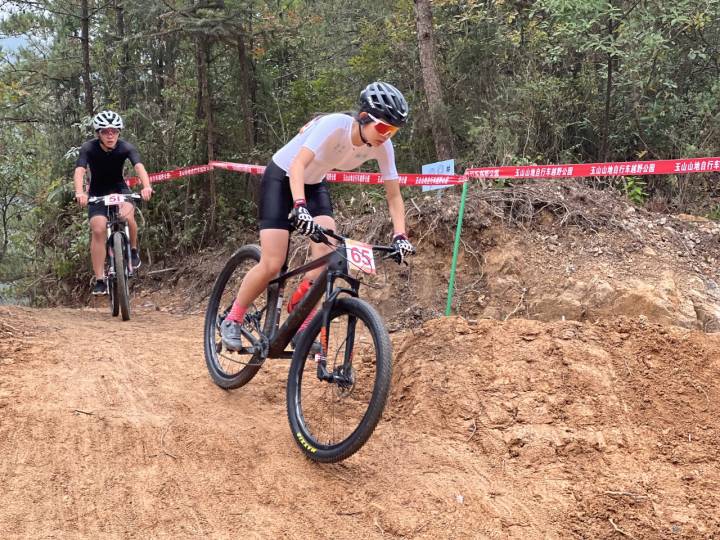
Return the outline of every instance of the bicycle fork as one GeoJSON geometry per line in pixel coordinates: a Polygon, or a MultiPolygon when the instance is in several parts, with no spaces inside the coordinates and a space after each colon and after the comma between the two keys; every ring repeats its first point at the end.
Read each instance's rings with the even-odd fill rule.
{"type": "Polygon", "coordinates": [[[107,227],[107,237],[106,244],[108,263],[107,276],[105,277],[112,279],[116,276],[114,258],[114,252],[112,244],[112,236],[113,234],[112,227],[107,227]]]}
{"type": "MultiPolygon", "coordinates": [[[[107,238],[106,243],[107,255],[109,263],[109,267],[107,273],[108,277],[115,277],[116,275],[114,260],[115,256],[113,244],[113,235],[117,232],[122,232],[118,230],[114,230],[109,225],[107,228],[107,238]]],[[[122,248],[125,253],[125,260],[128,267],[129,274],[132,275],[133,271],[130,255],[130,250],[128,249],[129,243],[129,227],[125,222],[123,233],[123,237],[122,248]]]]}
{"type": "Polygon", "coordinates": [[[352,364],[354,351],[356,318],[351,316],[348,320],[344,354],[342,364],[335,366],[332,372],[328,371],[327,366],[327,358],[329,342],[328,338],[329,318],[329,310],[325,310],[323,314],[323,324],[321,328],[321,351],[315,355],[315,360],[317,364],[317,376],[319,380],[326,381],[337,385],[341,388],[346,389],[352,388],[355,382],[352,364]]]}

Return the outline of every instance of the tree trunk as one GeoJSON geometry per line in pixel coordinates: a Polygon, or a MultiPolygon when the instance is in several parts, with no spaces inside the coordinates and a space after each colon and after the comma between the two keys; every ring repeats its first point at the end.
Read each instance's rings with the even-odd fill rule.
{"type": "Polygon", "coordinates": [[[9,209],[4,205],[0,210],[1,223],[2,235],[2,245],[0,248],[0,262],[1,264],[7,251],[9,244],[9,231],[8,218],[7,214],[9,209]]]}
{"type": "Polygon", "coordinates": [[[120,47],[120,51],[121,57],[119,65],[119,105],[121,111],[126,111],[129,106],[129,92],[128,83],[129,85],[128,71],[130,63],[130,56],[129,47],[125,40],[124,8],[122,4],[122,0],[115,0],[116,21],[118,40],[120,47]]]}
{"type": "Polygon", "coordinates": [[[255,147],[255,138],[254,115],[252,104],[252,89],[253,83],[251,78],[252,74],[250,69],[250,65],[246,50],[244,33],[240,33],[237,39],[237,47],[239,67],[239,108],[242,114],[246,147],[250,151],[255,147]]]}
{"type": "Polygon", "coordinates": [[[2,238],[2,247],[0,247],[0,263],[2,262],[8,250],[9,244],[9,237],[11,233],[10,228],[10,211],[14,204],[20,200],[19,193],[9,186],[6,192],[5,189],[0,199],[0,215],[2,238]]]}
{"type": "Polygon", "coordinates": [[[94,108],[93,91],[91,79],[90,54],[89,31],[89,17],[88,0],[81,0],[81,37],[83,65],[83,78],[85,93],[85,112],[91,117],[94,113],[94,108]]]}
{"type": "MultiPolygon", "coordinates": [[[[156,87],[156,98],[159,104],[161,115],[164,119],[167,115],[167,104],[164,95],[165,83],[167,74],[166,71],[166,57],[168,53],[169,44],[167,40],[160,40],[156,51],[157,57],[155,73],[156,87]]],[[[157,25],[157,32],[160,33],[164,27],[162,21],[158,18],[157,25]]]]}
{"type": "Polygon", "coordinates": [[[447,108],[444,103],[440,81],[435,58],[435,50],[432,13],[430,0],[415,0],[417,32],[421,67],[425,91],[428,103],[432,128],[432,132],[438,160],[450,159],[454,157],[454,149],[451,130],[447,115],[447,108]]]}
{"type": "MultiPolygon", "coordinates": [[[[214,160],[215,141],[214,136],[214,122],[209,75],[209,63],[211,46],[208,42],[207,36],[198,36],[197,41],[196,53],[197,65],[198,89],[199,102],[198,106],[199,120],[204,120],[206,139],[207,162],[214,160]]],[[[215,231],[216,213],[216,189],[214,172],[210,171],[207,176],[204,193],[204,210],[207,211],[208,221],[207,232],[212,235],[215,231]]]]}
{"type": "MultiPolygon", "coordinates": [[[[599,160],[604,162],[608,160],[609,152],[610,117],[612,102],[612,84],[614,56],[611,52],[607,52],[607,59],[606,91],[605,100],[605,106],[603,119],[601,148],[599,154],[599,160]]],[[[609,17],[607,29],[611,42],[614,42],[615,25],[613,23],[612,18],[609,17]]]]}

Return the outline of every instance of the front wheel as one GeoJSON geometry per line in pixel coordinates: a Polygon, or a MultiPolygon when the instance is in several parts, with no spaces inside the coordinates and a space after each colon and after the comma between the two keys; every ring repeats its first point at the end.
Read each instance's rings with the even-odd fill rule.
{"type": "Polygon", "coordinates": [[[329,331],[323,329],[322,312],[318,313],[302,336],[295,351],[290,368],[287,389],[287,412],[294,439],[300,448],[310,459],[320,462],[337,462],[347,458],[359,450],[370,437],[382,415],[389,391],[392,371],[392,350],[389,336],[381,316],[368,304],[359,298],[342,298],[337,301],[330,317],[329,331]],[[317,348],[316,341],[320,341],[322,353],[312,354],[317,348]]]}
{"type": "MultiPolygon", "coordinates": [[[[249,341],[243,340],[243,349],[239,351],[228,351],[223,344],[220,333],[220,325],[230,311],[240,285],[247,272],[260,261],[260,248],[256,245],[246,245],[234,253],[217,278],[212,290],[206,311],[204,327],[204,348],[206,364],[212,380],[221,388],[230,389],[241,387],[253,378],[265,360],[260,353],[254,349],[249,341]]],[[[266,311],[266,296],[262,295],[247,309],[244,327],[258,339],[262,338],[262,332],[266,311]]]]}
{"type": "Polygon", "coordinates": [[[110,272],[108,270],[110,265],[106,265],[106,284],[109,297],[110,309],[112,316],[117,317],[120,311],[120,307],[117,296],[116,291],[116,282],[115,278],[110,276],[110,272]]]}
{"type": "MultiPolygon", "coordinates": [[[[130,297],[127,270],[127,262],[126,258],[124,237],[119,231],[113,234],[114,267],[115,273],[114,296],[120,308],[122,320],[126,321],[130,319],[130,297]]],[[[115,312],[114,306],[112,311],[115,312]]]]}

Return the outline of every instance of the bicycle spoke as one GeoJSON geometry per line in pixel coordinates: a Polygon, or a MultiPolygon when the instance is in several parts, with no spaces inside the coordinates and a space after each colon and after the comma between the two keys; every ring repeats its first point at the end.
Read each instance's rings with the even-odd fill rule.
{"type": "Polygon", "coordinates": [[[326,370],[337,378],[331,382],[320,380],[317,373],[317,362],[313,360],[306,361],[303,379],[301,398],[304,418],[307,427],[317,442],[327,445],[332,445],[349,437],[362,420],[370,404],[376,376],[374,360],[369,360],[376,354],[368,328],[354,317],[343,316],[333,320],[328,335],[326,370]]]}

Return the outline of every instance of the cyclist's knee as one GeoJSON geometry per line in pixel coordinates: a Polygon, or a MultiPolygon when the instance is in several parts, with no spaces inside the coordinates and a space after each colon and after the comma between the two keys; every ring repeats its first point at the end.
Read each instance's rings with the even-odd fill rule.
{"type": "Polygon", "coordinates": [[[97,217],[90,220],[90,229],[93,236],[100,236],[104,237],[106,229],[106,220],[102,218],[97,217]]]}
{"type": "Polygon", "coordinates": [[[334,218],[330,216],[322,215],[318,215],[320,216],[315,216],[314,221],[324,228],[334,230],[336,229],[336,224],[334,218]]]}
{"type": "Polygon", "coordinates": [[[129,205],[129,208],[124,208],[121,213],[121,218],[126,221],[130,224],[134,225],[135,223],[134,207],[131,205],[129,205]]]}
{"type": "Polygon", "coordinates": [[[260,262],[258,263],[263,273],[266,277],[271,278],[279,273],[282,268],[284,262],[284,258],[279,258],[267,256],[262,256],[260,262]]]}

